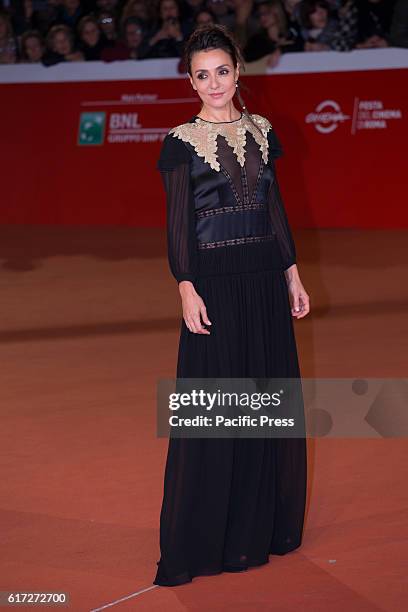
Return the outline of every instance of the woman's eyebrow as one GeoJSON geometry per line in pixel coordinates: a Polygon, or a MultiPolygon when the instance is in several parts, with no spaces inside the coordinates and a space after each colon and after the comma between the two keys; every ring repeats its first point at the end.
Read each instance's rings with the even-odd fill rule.
{"type": "MultiPolygon", "coordinates": [[[[224,65],[221,65],[215,68],[215,70],[216,70],[223,67],[227,67],[230,65],[226,64],[222,64],[224,65]]],[[[195,71],[196,73],[199,72],[208,72],[208,70],[206,69],[200,69],[195,71]]]]}

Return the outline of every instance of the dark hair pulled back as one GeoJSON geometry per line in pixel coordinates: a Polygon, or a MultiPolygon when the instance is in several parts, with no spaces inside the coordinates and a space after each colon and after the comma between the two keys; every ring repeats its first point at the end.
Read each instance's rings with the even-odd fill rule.
{"type": "MultiPolygon", "coordinates": [[[[187,72],[191,77],[191,64],[194,53],[208,50],[221,49],[230,55],[234,68],[236,68],[239,63],[240,69],[245,70],[245,63],[241,49],[234,36],[224,25],[218,24],[205,24],[196,28],[189,37],[184,47],[182,60],[187,72]]],[[[242,111],[258,130],[262,133],[259,127],[253,120],[249,113],[240,93],[241,88],[249,89],[243,85],[238,78],[236,90],[236,94],[242,111]]]]}

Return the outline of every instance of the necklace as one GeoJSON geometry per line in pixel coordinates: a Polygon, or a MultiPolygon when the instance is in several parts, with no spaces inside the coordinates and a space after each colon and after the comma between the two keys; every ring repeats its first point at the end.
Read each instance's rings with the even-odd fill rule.
{"type": "Polygon", "coordinates": [[[241,110],[240,117],[238,118],[233,120],[227,121],[223,121],[217,122],[204,119],[198,115],[193,116],[203,121],[204,121],[207,123],[218,124],[233,123],[238,121],[243,118],[243,113],[241,110]]]}
{"type": "Polygon", "coordinates": [[[185,123],[171,129],[168,133],[192,146],[199,157],[203,157],[205,162],[209,164],[215,171],[220,171],[221,167],[218,161],[218,136],[223,136],[228,144],[232,149],[241,167],[245,165],[246,143],[246,133],[250,132],[260,149],[264,163],[268,161],[269,144],[267,135],[272,126],[266,117],[255,114],[251,114],[252,121],[246,114],[241,114],[241,118],[227,122],[212,122],[204,120],[196,115],[193,117],[194,121],[185,123]]]}

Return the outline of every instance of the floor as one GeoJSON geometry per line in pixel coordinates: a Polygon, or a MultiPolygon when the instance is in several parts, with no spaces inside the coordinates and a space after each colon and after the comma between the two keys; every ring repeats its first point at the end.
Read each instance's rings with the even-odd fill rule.
{"type": "MultiPolygon", "coordinates": [[[[0,591],[68,592],[68,608],[76,612],[107,609],[114,611],[267,611],[338,612],[393,611],[407,607],[408,474],[406,425],[400,424],[389,437],[369,433],[363,437],[310,437],[308,441],[308,501],[303,547],[283,557],[271,556],[267,565],[241,573],[195,578],[191,584],[169,588],[152,585],[159,553],[158,527],[167,439],[156,437],[155,391],[158,379],[174,377],[180,312],[177,285],[168,270],[163,230],[113,227],[0,226],[1,301],[0,348],[0,503],[1,543],[0,591]]],[[[407,376],[408,335],[407,232],[400,230],[327,230],[295,231],[300,276],[311,300],[311,314],[294,322],[302,374],[304,378],[401,379],[407,376]]]]}

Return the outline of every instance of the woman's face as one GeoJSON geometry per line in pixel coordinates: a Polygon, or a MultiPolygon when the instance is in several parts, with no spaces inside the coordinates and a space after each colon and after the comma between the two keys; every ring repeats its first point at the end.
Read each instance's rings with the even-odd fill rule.
{"type": "Polygon", "coordinates": [[[225,51],[221,49],[213,49],[206,51],[200,51],[193,54],[191,64],[191,72],[190,81],[193,87],[197,92],[204,105],[213,109],[220,109],[225,107],[229,104],[236,92],[236,87],[235,83],[238,79],[239,73],[239,68],[234,69],[231,56],[225,51]]]}
{"type": "Polygon", "coordinates": [[[59,32],[54,36],[53,45],[53,51],[54,51],[62,55],[66,55],[71,53],[71,44],[69,38],[65,32],[59,32]]]}
{"type": "Polygon", "coordinates": [[[88,46],[93,47],[98,43],[100,36],[100,31],[96,24],[90,21],[84,25],[81,35],[81,40],[87,44],[88,46]]]}
{"type": "Polygon", "coordinates": [[[325,27],[327,23],[328,13],[327,9],[324,8],[320,6],[316,6],[314,12],[310,14],[310,20],[313,28],[323,28],[325,27]]]}
{"type": "Polygon", "coordinates": [[[28,37],[25,42],[25,52],[30,62],[40,62],[43,54],[43,46],[40,40],[36,37],[28,37]]]}

